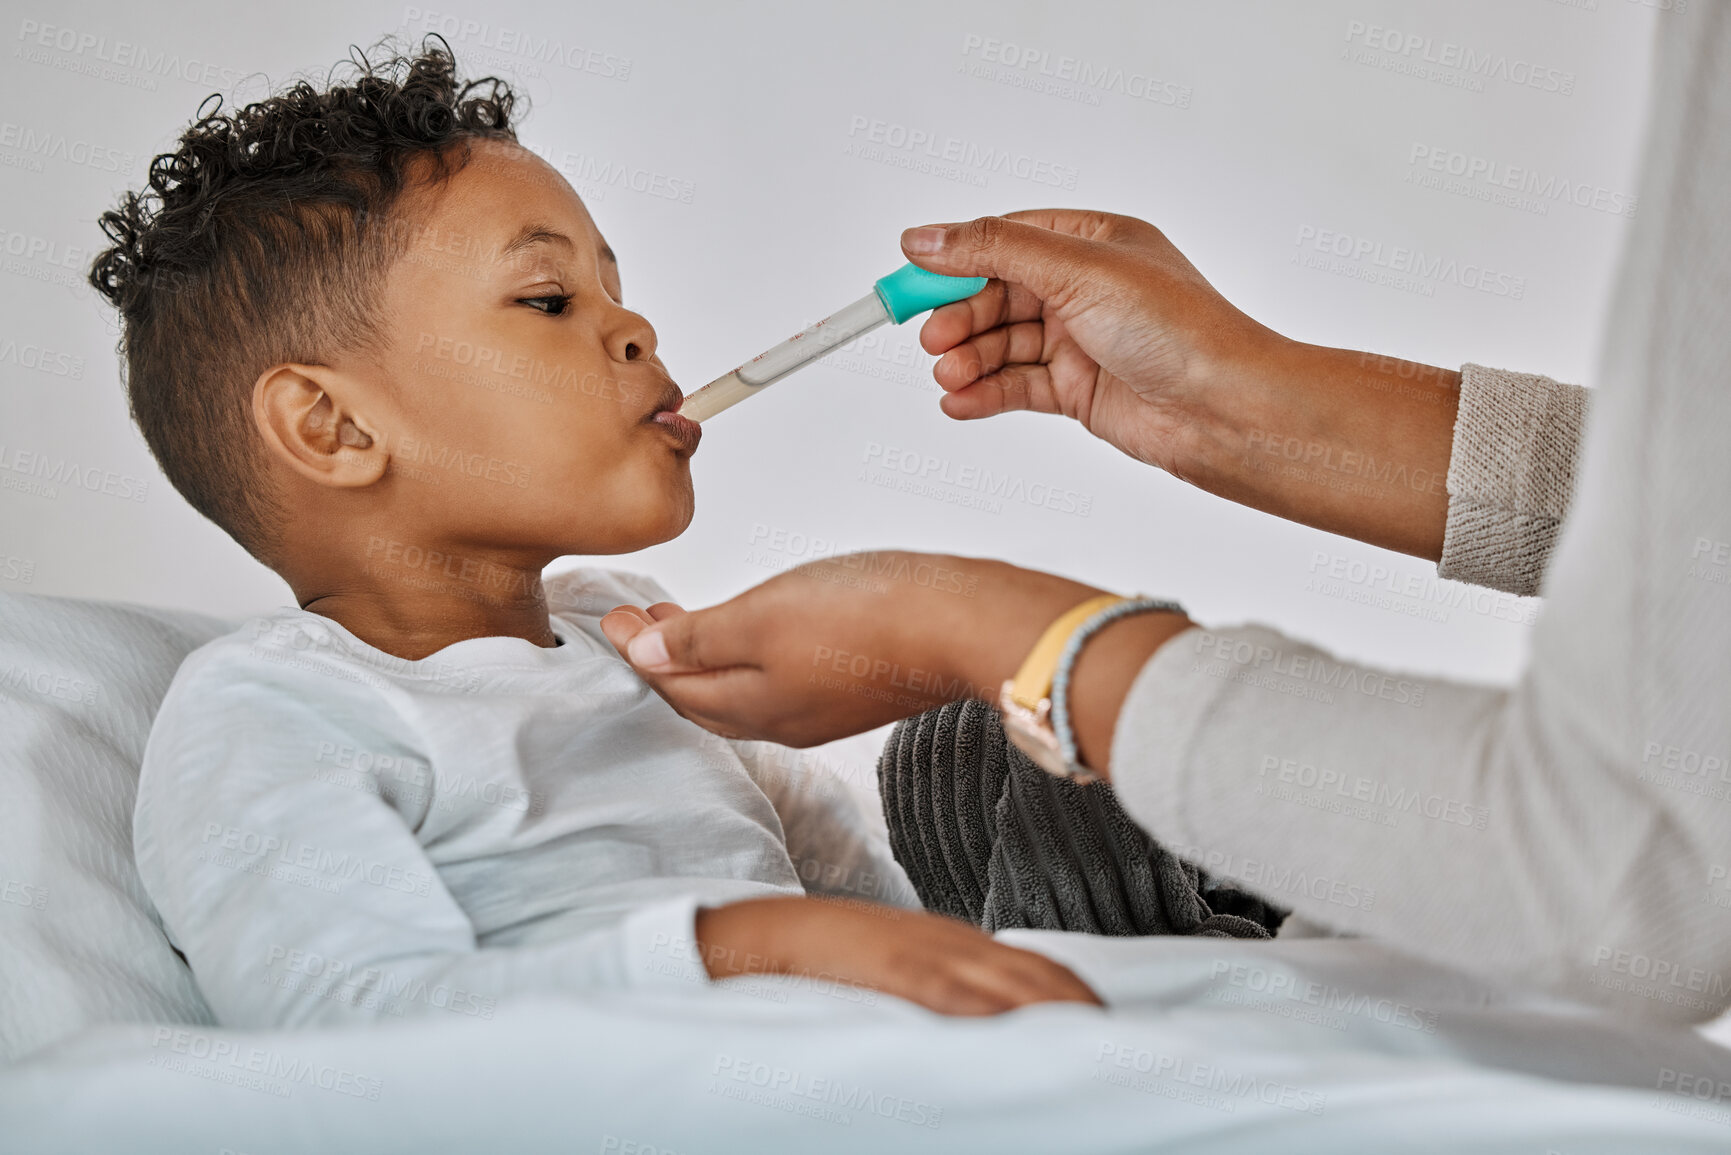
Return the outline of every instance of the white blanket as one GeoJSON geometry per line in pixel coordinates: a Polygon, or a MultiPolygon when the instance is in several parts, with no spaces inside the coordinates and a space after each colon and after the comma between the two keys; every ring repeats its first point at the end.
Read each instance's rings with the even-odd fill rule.
{"type": "MultiPolygon", "coordinates": [[[[182,655],[233,624],[141,607],[0,595],[0,935],[0,1052],[22,1060],[0,1071],[0,1153],[114,1152],[273,1155],[295,1152],[614,1152],[631,1155],[799,1151],[1422,1151],[1731,1151],[1731,1054],[1680,1028],[1619,1028],[1583,1008],[1505,992],[1358,940],[1107,939],[1024,931],[1000,935],[1070,963],[1112,1004],[1110,1010],[1050,1005],[992,1019],[945,1019],[898,1000],[756,977],[677,994],[548,999],[503,1004],[491,1019],[451,1014],[340,1031],[253,1033],[218,1030],[143,899],[127,838],[136,770],[153,711],[182,655]]],[[[869,792],[869,745],[836,765],[844,783],[869,792]]]]}
{"type": "Polygon", "coordinates": [[[1723,1151],[1731,1147],[1731,1053],[1684,1029],[1616,1026],[1578,1007],[1490,987],[1359,940],[1106,939],[1020,930],[1002,936],[1068,961],[1112,1003],[1111,1010],[1047,1005],[988,1019],[945,1019],[903,1002],[761,978],[731,980],[708,992],[511,1003],[489,1021],[460,1015],[356,1030],[250,1034],[203,1027],[112,1026],[93,1029],[0,1074],[0,1152],[65,1152],[616,1152],[655,1155],[731,1152],[1460,1151],[1525,1152],[1723,1151]]]}

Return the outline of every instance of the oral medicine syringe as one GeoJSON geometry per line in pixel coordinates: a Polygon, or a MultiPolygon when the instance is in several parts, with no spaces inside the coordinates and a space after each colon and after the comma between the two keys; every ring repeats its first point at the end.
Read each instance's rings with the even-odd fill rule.
{"type": "Polygon", "coordinates": [[[890,322],[899,324],[918,314],[977,293],[987,283],[987,277],[952,277],[929,272],[910,263],[875,282],[873,292],[814,324],[684,398],[678,414],[699,423],[736,404],[864,334],[890,322]]]}

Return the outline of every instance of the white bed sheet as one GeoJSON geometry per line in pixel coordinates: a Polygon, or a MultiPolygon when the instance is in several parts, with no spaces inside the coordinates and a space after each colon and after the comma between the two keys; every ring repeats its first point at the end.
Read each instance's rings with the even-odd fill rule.
{"type": "Polygon", "coordinates": [[[682,995],[537,1000],[503,1007],[491,1021],[454,1015],[355,1030],[258,1033],[142,1025],[95,1027],[0,1074],[0,1152],[67,1152],[583,1152],[673,1153],[858,1151],[1203,1152],[1285,1151],[1666,1152],[1731,1150],[1731,1053],[1687,1029],[1618,1025],[1585,1008],[1500,989],[1359,940],[1108,939],[1015,930],[1002,936],[1069,962],[1103,993],[1111,1010],[1049,1005],[989,1019],[945,1019],[893,998],[862,1006],[856,997],[768,979],[735,980],[682,995]]]}

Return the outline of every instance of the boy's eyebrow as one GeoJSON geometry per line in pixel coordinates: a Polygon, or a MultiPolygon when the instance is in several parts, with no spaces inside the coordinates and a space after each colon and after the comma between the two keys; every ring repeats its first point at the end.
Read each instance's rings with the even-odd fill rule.
{"type": "Polygon", "coordinates": [[[569,236],[542,224],[531,223],[523,226],[512,239],[503,246],[499,255],[500,262],[533,245],[541,243],[558,243],[570,248],[575,248],[574,243],[569,236]]]}
{"type": "MultiPolygon", "coordinates": [[[[535,244],[554,243],[561,244],[570,249],[575,249],[575,244],[569,236],[545,225],[532,223],[523,226],[513,238],[502,247],[499,257],[500,262],[535,244]]],[[[617,259],[610,247],[603,242],[599,250],[601,257],[617,267],[617,259]]]]}

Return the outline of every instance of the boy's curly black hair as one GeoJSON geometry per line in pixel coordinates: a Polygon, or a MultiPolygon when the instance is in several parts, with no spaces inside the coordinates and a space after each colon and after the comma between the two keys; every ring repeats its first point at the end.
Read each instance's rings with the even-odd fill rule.
{"type": "Polygon", "coordinates": [[[262,442],[253,425],[250,392],[260,372],[281,361],[322,363],[339,350],[366,349],[379,335],[375,305],[384,275],[401,252],[408,230],[392,227],[392,211],[411,180],[410,162],[422,157],[428,182],[442,182],[466,165],[474,138],[517,140],[512,115],[519,98],[496,76],[460,83],[453,54],[444,39],[431,35],[414,55],[393,54],[375,66],[357,49],[346,63],[358,72],[348,84],[327,80],[323,92],[305,81],[224,115],[220,94],[205,98],[174,152],[154,156],[143,192],[127,192],[99,223],[113,245],[95,257],[87,279],[119,312],[130,413],[169,480],[189,502],[266,565],[274,565],[281,507],[261,467],[262,442]]]}

